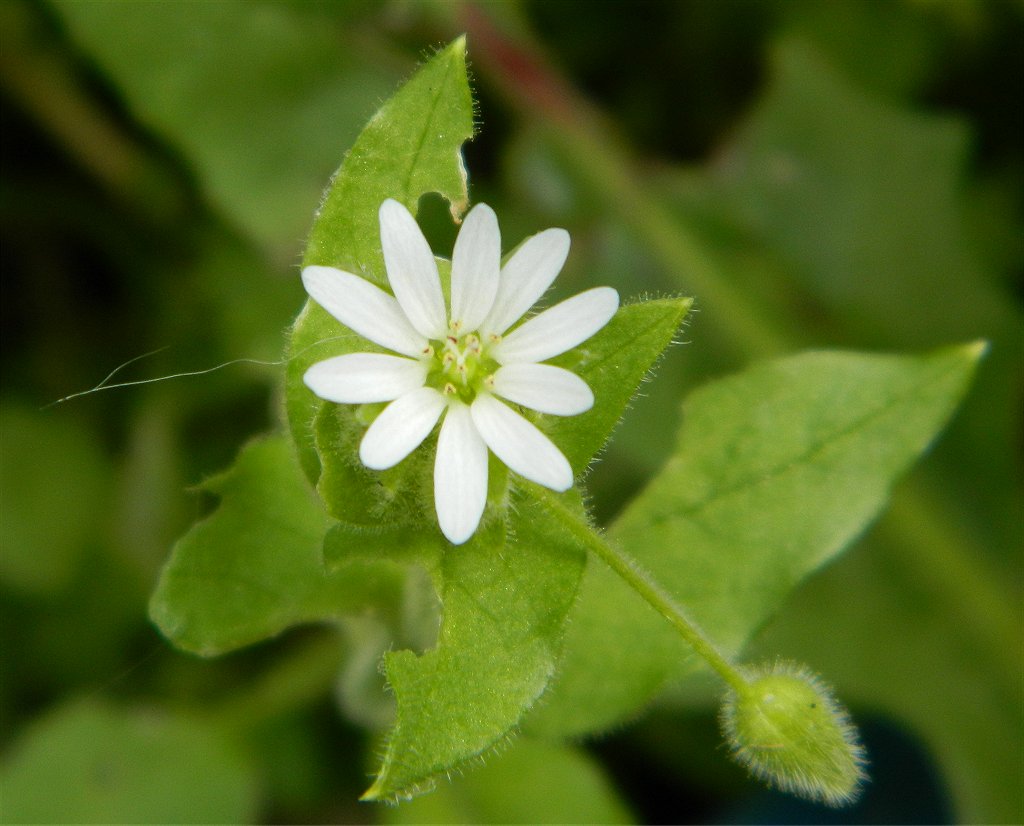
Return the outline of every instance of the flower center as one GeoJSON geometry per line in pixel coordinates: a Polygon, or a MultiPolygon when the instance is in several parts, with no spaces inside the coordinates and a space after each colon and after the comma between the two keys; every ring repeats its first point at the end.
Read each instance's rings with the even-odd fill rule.
{"type": "Polygon", "coordinates": [[[430,365],[426,384],[433,387],[449,397],[458,398],[468,404],[474,400],[478,392],[491,389],[493,385],[493,375],[499,365],[487,355],[488,346],[500,340],[496,335],[493,341],[484,342],[476,331],[461,335],[453,324],[449,334],[443,341],[432,341],[426,355],[430,365]]]}

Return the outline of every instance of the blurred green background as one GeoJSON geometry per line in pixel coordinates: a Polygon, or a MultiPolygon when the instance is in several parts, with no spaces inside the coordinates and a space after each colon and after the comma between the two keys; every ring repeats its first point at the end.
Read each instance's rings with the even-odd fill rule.
{"type": "MultiPolygon", "coordinates": [[[[1024,251],[1024,3],[988,0],[665,0],[661,2],[93,2],[6,0],[0,7],[0,250],[3,278],[0,419],[0,747],[0,817],[6,820],[339,822],[636,820],[640,822],[1010,822],[1024,819],[1021,755],[1022,434],[1024,251]],[[846,557],[805,585],[756,643],[757,652],[803,659],[832,680],[865,731],[874,779],[856,810],[834,813],[766,792],[730,764],[719,746],[713,706],[700,686],[676,689],[635,724],[583,745],[570,759],[533,744],[498,758],[413,808],[384,809],[357,803],[376,754],[376,737],[345,717],[333,695],[344,651],[332,629],[306,629],[214,662],[175,653],[148,624],[145,602],[174,539],[213,505],[187,489],[227,465],[243,442],[278,422],[280,368],[252,365],[49,403],[95,384],[121,362],[159,350],[116,376],[127,381],[207,368],[232,359],[279,359],[286,327],[304,302],[296,264],[322,189],[364,123],[425,53],[467,31],[481,130],[466,150],[472,197],[498,210],[506,247],[547,226],[566,226],[574,243],[559,291],[610,283],[625,296],[695,294],[698,311],[590,478],[596,515],[607,522],[659,465],[672,442],[681,397],[693,386],[761,358],[814,346],[906,351],[986,337],[992,346],[966,404],[930,456],[896,491],[890,512],[846,557]]],[[[424,201],[422,213],[436,250],[448,250],[455,233],[440,202],[424,201]]]]}

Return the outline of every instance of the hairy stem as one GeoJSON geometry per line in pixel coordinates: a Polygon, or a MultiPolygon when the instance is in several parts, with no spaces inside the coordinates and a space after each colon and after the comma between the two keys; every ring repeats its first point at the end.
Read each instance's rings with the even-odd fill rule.
{"type": "Polygon", "coordinates": [[[692,648],[738,694],[743,695],[749,687],[749,681],[740,668],[733,664],[686,615],[684,609],[666,592],[657,583],[632,557],[610,543],[587,522],[584,515],[571,509],[554,493],[545,488],[534,486],[535,493],[542,502],[586,549],[598,557],[667,621],[692,648]]]}

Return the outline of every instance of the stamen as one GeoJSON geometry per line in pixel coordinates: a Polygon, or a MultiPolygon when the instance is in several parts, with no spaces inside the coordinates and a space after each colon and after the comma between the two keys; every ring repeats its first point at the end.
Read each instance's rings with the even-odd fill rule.
{"type": "Polygon", "coordinates": [[[491,341],[500,340],[500,336],[490,335],[486,340],[479,332],[472,332],[460,337],[455,334],[461,322],[450,322],[449,326],[453,334],[445,336],[439,344],[435,342],[436,352],[432,349],[430,356],[435,359],[434,364],[439,373],[439,384],[435,384],[446,396],[459,396],[468,402],[480,391],[493,389],[494,383],[493,378],[485,372],[486,351],[491,341]]]}

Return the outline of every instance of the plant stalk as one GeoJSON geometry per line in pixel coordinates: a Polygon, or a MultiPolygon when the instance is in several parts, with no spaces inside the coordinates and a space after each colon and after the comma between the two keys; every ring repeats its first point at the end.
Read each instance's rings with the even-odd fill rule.
{"type": "Polygon", "coordinates": [[[588,523],[585,517],[569,508],[556,493],[539,486],[533,486],[536,495],[584,547],[598,557],[671,625],[695,652],[739,695],[743,695],[749,687],[749,681],[740,668],[733,664],[686,615],[684,609],[628,554],[611,544],[588,523]]]}

